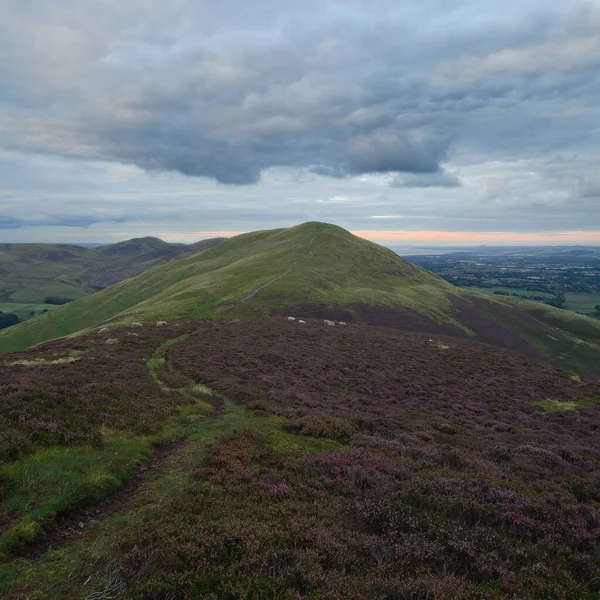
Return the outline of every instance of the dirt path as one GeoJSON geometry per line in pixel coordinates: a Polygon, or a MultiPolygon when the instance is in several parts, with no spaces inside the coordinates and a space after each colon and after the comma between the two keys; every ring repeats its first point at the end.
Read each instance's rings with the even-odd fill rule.
{"type": "Polygon", "coordinates": [[[85,538],[89,527],[115,514],[120,514],[136,507],[140,502],[140,489],[148,479],[158,477],[166,468],[168,462],[176,457],[184,455],[187,449],[188,439],[184,437],[159,445],[149,459],[139,465],[126,485],[116,492],[93,506],[75,511],[57,518],[47,536],[27,547],[19,556],[23,558],[36,559],[46,552],[60,547],[74,540],[85,538]]]}
{"type": "Polygon", "coordinates": [[[239,305],[249,300],[261,291],[278,280],[286,276],[293,270],[297,263],[295,262],[283,273],[274,278],[265,284],[258,288],[248,295],[240,300],[236,302],[224,305],[217,307],[216,311],[222,311],[234,308],[239,305]]]}
{"type": "MultiPolygon", "coordinates": [[[[187,435],[161,444],[155,448],[152,456],[138,465],[131,475],[128,483],[113,494],[93,506],[79,509],[56,518],[45,537],[34,542],[23,549],[17,556],[23,558],[36,559],[46,552],[60,547],[77,539],[84,539],[90,527],[115,514],[123,514],[145,503],[142,487],[149,481],[158,479],[164,474],[172,463],[181,461],[195,446],[187,435]]],[[[214,423],[223,413],[225,406],[225,398],[213,393],[209,399],[212,409],[206,420],[214,423]]],[[[163,344],[155,351],[154,356],[166,359],[170,370],[172,366],[168,360],[168,350],[173,344],[187,336],[180,336],[163,344]]],[[[187,388],[176,390],[169,388],[153,374],[163,389],[184,392],[187,388]]],[[[188,378],[191,387],[196,384],[193,380],[188,378]]]]}

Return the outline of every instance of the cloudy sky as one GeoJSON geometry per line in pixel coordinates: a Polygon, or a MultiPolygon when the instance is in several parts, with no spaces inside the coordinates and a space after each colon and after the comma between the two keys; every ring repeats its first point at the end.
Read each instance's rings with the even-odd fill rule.
{"type": "Polygon", "coordinates": [[[0,241],[108,242],[146,234],[182,241],[316,220],[336,223],[369,238],[390,244],[519,243],[600,243],[600,2],[537,0],[263,0],[254,3],[243,0],[0,0],[0,241]]]}

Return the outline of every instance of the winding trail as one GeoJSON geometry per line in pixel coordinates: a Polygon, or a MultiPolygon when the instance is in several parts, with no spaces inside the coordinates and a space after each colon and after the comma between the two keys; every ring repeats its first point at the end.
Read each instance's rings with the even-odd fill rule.
{"type": "Polygon", "coordinates": [[[112,516],[124,514],[150,503],[153,499],[152,485],[164,478],[173,470],[183,470],[191,455],[201,449],[207,441],[216,441],[222,436],[234,430],[239,416],[240,407],[229,405],[223,397],[202,386],[198,386],[194,380],[175,371],[168,357],[170,347],[188,337],[189,333],[169,340],[159,346],[152,355],[153,359],[163,359],[170,370],[189,382],[188,386],[176,389],[169,387],[159,377],[149,361],[149,371],[163,390],[181,394],[192,403],[194,399],[208,401],[211,405],[211,412],[202,420],[195,422],[185,434],[156,446],[152,454],[147,460],[140,462],[131,474],[128,482],[116,492],[92,506],[75,510],[64,515],[57,517],[45,537],[30,544],[16,555],[22,559],[37,559],[47,552],[79,540],[84,541],[92,540],[97,534],[94,526],[112,516]]]}
{"type": "Polygon", "coordinates": [[[239,305],[253,298],[254,296],[267,287],[292,272],[297,263],[298,262],[294,262],[285,272],[277,276],[265,284],[261,286],[245,297],[240,300],[233,303],[227,304],[220,306],[215,309],[220,312],[234,308],[239,305]]]}

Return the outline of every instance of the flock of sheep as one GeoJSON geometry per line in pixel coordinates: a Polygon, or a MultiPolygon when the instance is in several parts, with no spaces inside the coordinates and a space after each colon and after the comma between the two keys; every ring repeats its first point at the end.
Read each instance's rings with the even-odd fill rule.
{"type": "MultiPolygon", "coordinates": [[[[325,319],[323,323],[329,326],[333,326],[335,325],[335,321],[325,319]]],[[[289,321],[297,321],[296,317],[290,316],[289,315],[288,320],[289,321]]],[[[347,323],[339,320],[338,325],[345,326],[347,325],[347,323]]],[[[307,323],[306,322],[306,321],[298,319],[298,323],[303,324],[307,323]]]]}
{"type": "MultiPolygon", "coordinates": [[[[103,334],[110,333],[110,329],[108,327],[104,327],[98,331],[99,334],[103,334]]],[[[143,324],[139,322],[135,322],[131,323],[131,328],[139,328],[143,327],[143,324]]],[[[164,327],[168,325],[167,321],[159,321],[156,323],[156,327],[164,327]]]]}
{"type": "MultiPolygon", "coordinates": [[[[304,324],[307,322],[292,316],[288,316],[288,321],[296,321],[300,324],[304,324]]],[[[131,328],[140,328],[144,326],[142,323],[138,322],[131,323],[131,328]]],[[[110,329],[107,327],[103,327],[105,328],[100,329],[98,333],[101,334],[105,334],[110,333],[110,329]]],[[[156,327],[164,327],[169,324],[165,321],[159,321],[156,323],[156,327]]],[[[325,319],[324,324],[328,326],[333,326],[336,324],[335,321],[325,319]]],[[[339,321],[338,325],[346,327],[347,323],[343,321],[339,321]]]]}

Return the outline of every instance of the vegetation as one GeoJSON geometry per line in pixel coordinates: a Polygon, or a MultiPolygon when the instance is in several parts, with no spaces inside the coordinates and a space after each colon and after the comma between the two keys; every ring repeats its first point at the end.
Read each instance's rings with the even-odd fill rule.
{"type": "Polygon", "coordinates": [[[283,318],[257,318],[234,322],[189,322],[183,325],[111,332],[120,343],[106,347],[104,334],[52,342],[23,354],[4,357],[1,373],[3,417],[11,423],[0,435],[15,431],[26,444],[12,444],[14,458],[2,465],[1,521],[4,563],[0,565],[0,595],[7,598],[240,598],[459,599],[593,599],[600,593],[597,566],[600,555],[600,384],[596,377],[586,377],[469,339],[408,332],[357,324],[329,327],[315,319],[303,324],[283,318]],[[38,364],[73,352],[79,360],[60,364],[38,364]],[[547,411],[548,399],[576,410],[547,411]],[[160,449],[149,459],[154,443],[175,440],[160,449]],[[194,389],[220,392],[196,396],[194,389]],[[29,365],[10,364],[26,357],[29,365]]]}
{"type": "Polygon", "coordinates": [[[184,255],[200,251],[218,243],[221,239],[204,240],[193,245],[171,244],[156,238],[146,237],[94,248],[63,244],[0,244],[0,300],[9,303],[44,303],[59,305],[95,292],[124,279],[134,276],[146,269],[184,255]]]}
{"type": "Polygon", "coordinates": [[[532,355],[546,355],[570,368],[583,371],[596,369],[600,361],[600,333],[594,327],[586,328],[583,337],[573,330],[568,317],[555,319],[551,326],[514,308],[506,309],[503,296],[489,297],[461,290],[419,267],[411,266],[388,249],[356,237],[341,228],[321,223],[308,223],[289,229],[255,232],[237,236],[205,251],[156,267],[95,294],[56,308],[53,312],[0,333],[0,352],[20,350],[52,338],[75,334],[105,322],[116,328],[135,321],[147,323],[197,318],[232,319],[271,314],[294,314],[307,317],[316,316],[460,336],[472,336],[532,355]],[[562,344],[548,343],[550,337],[564,339],[562,344]]]}
{"type": "Polygon", "coordinates": [[[600,300],[600,249],[595,247],[550,247],[546,248],[477,248],[443,255],[410,257],[410,261],[429,269],[453,284],[496,295],[508,295],[542,302],[553,306],[587,314],[594,314],[596,305],[600,300]]]}
{"type": "Polygon", "coordinates": [[[0,311],[0,329],[4,329],[10,327],[19,323],[20,322],[19,318],[16,314],[12,313],[5,314],[0,311]]]}

